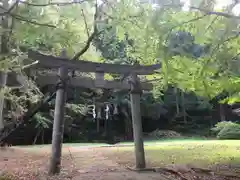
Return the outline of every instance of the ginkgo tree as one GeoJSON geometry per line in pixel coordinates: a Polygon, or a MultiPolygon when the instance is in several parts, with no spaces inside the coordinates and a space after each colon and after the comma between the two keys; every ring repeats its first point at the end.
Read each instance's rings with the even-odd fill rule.
{"type": "MultiPolygon", "coordinates": [[[[163,5],[157,9],[152,7],[151,5],[141,4],[135,1],[122,1],[115,5],[115,11],[108,15],[111,17],[115,15],[116,19],[116,29],[118,36],[123,38],[124,33],[128,33],[129,37],[133,38],[134,47],[129,47],[128,54],[135,57],[140,63],[146,64],[150,64],[160,60],[162,64],[162,72],[158,75],[154,76],[164,81],[155,83],[159,88],[159,84],[164,85],[173,84],[185,91],[189,91],[194,92],[198,95],[206,97],[210,99],[224,91],[228,91],[231,98],[232,94],[235,101],[237,101],[239,76],[238,63],[239,65],[239,49],[240,43],[238,23],[239,25],[239,16],[233,15],[230,10],[235,7],[236,4],[231,5],[221,11],[217,12],[200,8],[192,8],[196,11],[183,11],[170,6],[168,3],[167,7],[163,5]],[[180,32],[180,31],[190,33],[194,39],[187,41],[178,42],[178,49],[180,53],[175,55],[170,53],[168,42],[172,34],[180,32]],[[197,45],[204,47],[199,49],[189,49],[192,51],[207,51],[203,53],[200,52],[201,56],[195,57],[190,54],[184,53],[181,49],[185,49],[191,46],[191,43],[197,45]]],[[[153,77],[148,78],[153,79],[153,77]]]]}

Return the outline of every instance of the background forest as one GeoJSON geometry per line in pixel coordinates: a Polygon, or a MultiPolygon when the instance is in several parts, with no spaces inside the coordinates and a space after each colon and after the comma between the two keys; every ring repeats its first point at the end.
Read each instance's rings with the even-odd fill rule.
{"type": "MultiPolygon", "coordinates": [[[[29,70],[28,66],[31,61],[27,59],[27,50],[32,49],[47,54],[59,56],[64,48],[69,58],[89,61],[122,64],[139,64],[148,65],[160,63],[162,67],[156,74],[141,77],[142,82],[151,82],[155,88],[150,92],[143,92],[141,99],[143,127],[146,138],[165,138],[181,136],[188,137],[215,137],[216,133],[218,138],[240,139],[239,111],[240,93],[240,15],[240,2],[229,0],[226,5],[220,7],[218,1],[210,0],[190,0],[186,7],[186,1],[174,0],[145,1],[129,0],[116,1],[112,0],[76,0],[72,1],[62,0],[3,0],[0,7],[1,23],[1,41],[0,68],[1,92],[0,107],[4,106],[0,123],[0,127],[3,136],[5,130],[13,130],[17,123],[24,122],[22,126],[18,128],[5,140],[12,144],[50,143],[51,139],[54,106],[55,102],[52,100],[43,106],[33,117],[29,117],[27,113],[36,107],[44,98],[56,90],[55,86],[40,86],[34,81],[38,74],[46,73],[40,70],[29,70]],[[10,80],[13,73],[21,74],[25,78],[20,81],[27,86],[14,86],[10,80]]],[[[113,90],[101,89],[72,88],[68,87],[68,102],[66,109],[64,142],[98,142],[117,138],[121,140],[132,140],[130,103],[128,92],[113,90]],[[106,107],[107,103],[110,108],[109,116],[106,121],[106,107]],[[96,113],[96,119],[92,115],[96,113]]],[[[122,79],[126,78],[111,74],[106,74],[105,79],[122,79]]],[[[91,76],[93,74],[84,74],[80,72],[73,72],[72,75],[91,76]]]]}

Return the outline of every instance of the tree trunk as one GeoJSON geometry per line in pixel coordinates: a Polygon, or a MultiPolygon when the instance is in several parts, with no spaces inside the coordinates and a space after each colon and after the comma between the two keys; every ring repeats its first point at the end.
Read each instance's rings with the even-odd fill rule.
{"type": "Polygon", "coordinates": [[[133,130],[132,126],[132,122],[130,118],[127,118],[126,122],[127,120],[127,140],[132,140],[133,136],[133,132],[132,128],[133,130]]]}
{"type": "Polygon", "coordinates": [[[97,109],[96,121],[97,125],[97,131],[99,134],[100,130],[100,125],[101,113],[101,109],[99,106],[97,109]]]}
{"type": "Polygon", "coordinates": [[[41,132],[41,129],[38,129],[37,134],[35,136],[33,143],[33,145],[35,145],[38,138],[41,132]]]}
{"type": "Polygon", "coordinates": [[[42,130],[42,136],[41,134],[42,139],[41,137],[42,141],[42,144],[46,143],[44,141],[44,139],[45,129],[42,130]]]}
{"type": "Polygon", "coordinates": [[[130,140],[132,137],[132,123],[131,118],[127,110],[127,108],[123,107],[122,110],[122,112],[125,116],[124,120],[125,128],[125,140],[130,140]]]}
{"type": "Polygon", "coordinates": [[[97,133],[100,133],[100,119],[98,118],[96,118],[97,131],[97,133]]]}
{"type": "Polygon", "coordinates": [[[185,125],[186,123],[187,125],[187,119],[186,112],[185,103],[185,99],[184,92],[181,92],[181,96],[182,106],[182,111],[185,125]]]}
{"type": "Polygon", "coordinates": [[[0,132],[4,127],[4,118],[3,114],[4,102],[4,91],[3,91],[6,85],[7,81],[7,73],[2,71],[0,73],[0,90],[3,92],[0,92],[0,132]]]}
{"type": "Polygon", "coordinates": [[[178,90],[175,86],[174,92],[175,90],[175,96],[176,100],[175,105],[176,103],[176,109],[178,115],[180,113],[179,102],[179,95],[178,97],[179,93],[178,95],[178,90]]]}
{"type": "MultiPolygon", "coordinates": [[[[6,85],[7,81],[7,74],[6,70],[1,69],[0,76],[0,90],[2,91],[0,95],[0,132],[4,127],[4,119],[3,115],[4,101],[4,96],[3,89],[6,85]]],[[[6,16],[1,16],[1,23],[2,27],[0,27],[4,30],[1,36],[1,53],[2,55],[6,55],[9,51],[8,44],[8,15],[4,15],[6,16]]],[[[2,3],[3,8],[6,9],[3,11],[6,11],[7,10],[9,5],[8,4],[8,0],[3,0],[2,3]]]]}
{"type": "Polygon", "coordinates": [[[226,118],[224,109],[224,105],[223,104],[219,104],[219,109],[220,113],[219,111],[220,115],[220,118],[221,122],[224,121],[226,121],[226,118]]]}
{"type": "Polygon", "coordinates": [[[105,134],[107,137],[108,133],[108,119],[105,118],[104,121],[104,128],[105,134]]]}
{"type": "MultiPolygon", "coordinates": [[[[1,22],[1,23],[3,31],[1,37],[1,53],[6,55],[9,51],[8,40],[9,42],[9,17],[7,12],[6,15],[0,17],[1,19],[2,17],[1,22]]],[[[2,1],[3,11],[4,11],[8,10],[9,6],[8,1],[10,0],[4,0],[2,1]]]]}

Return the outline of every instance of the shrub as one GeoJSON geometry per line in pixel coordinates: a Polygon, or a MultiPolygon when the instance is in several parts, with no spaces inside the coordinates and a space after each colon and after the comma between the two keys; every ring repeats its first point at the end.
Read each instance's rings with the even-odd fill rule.
{"type": "Polygon", "coordinates": [[[217,138],[220,139],[240,139],[240,125],[238,124],[234,124],[236,125],[228,126],[225,127],[218,133],[217,138]]]}
{"type": "Polygon", "coordinates": [[[213,131],[217,133],[217,138],[220,139],[240,139],[240,124],[239,124],[232,122],[228,121],[230,122],[223,121],[225,122],[220,122],[216,124],[214,128],[212,128],[213,131]]]}
{"type": "Polygon", "coordinates": [[[233,126],[231,125],[236,124],[230,121],[221,121],[223,122],[219,122],[215,125],[216,126],[211,129],[211,130],[217,133],[218,133],[224,128],[228,126],[233,126]]]}
{"type": "Polygon", "coordinates": [[[181,136],[182,135],[174,131],[168,130],[162,130],[156,129],[156,130],[150,133],[149,136],[150,137],[154,139],[167,139],[176,138],[180,138],[181,136]]]}

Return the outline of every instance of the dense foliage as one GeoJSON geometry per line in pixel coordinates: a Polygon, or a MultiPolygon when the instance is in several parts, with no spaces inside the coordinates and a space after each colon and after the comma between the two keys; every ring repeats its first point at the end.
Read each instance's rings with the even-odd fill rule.
{"type": "Polygon", "coordinates": [[[211,129],[217,134],[217,138],[220,139],[240,139],[240,124],[229,121],[228,122],[226,121],[222,121],[224,122],[220,122],[216,124],[214,128],[211,129]]]}
{"type": "MultiPolygon", "coordinates": [[[[239,56],[240,42],[239,17],[230,11],[237,5],[232,4],[217,11],[213,8],[213,4],[201,6],[197,4],[188,11],[183,11],[177,0],[172,4],[162,1],[157,5],[130,0],[114,1],[109,0],[98,2],[92,0],[74,1],[66,1],[54,0],[50,2],[46,0],[29,0],[27,1],[14,1],[6,9],[11,8],[9,12],[1,14],[2,17],[7,18],[9,23],[7,28],[2,24],[1,32],[3,37],[8,37],[6,42],[9,53],[2,52],[1,69],[22,74],[26,77],[31,75],[22,68],[26,58],[26,51],[31,48],[48,54],[59,55],[64,48],[70,58],[79,53],[78,59],[92,61],[123,64],[133,64],[137,63],[147,65],[158,63],[162,64],[161,70],[153,75],[141,77],[141,81],[151,81],[154,87],[151,93],[142,95],[142,110],[144,130],[148,132],[153,131],[157,128],[170,129],[187,133],[195,133],[190,130],[200,130],[202,135],[209,135],[209,129],[220,119],[238,118],[231,113],[231,108],[228,104],[237,106],[240,101],[240,63],[239,56]]],[[[84,132],[89,133],[85,128],[92,129],[97,137],[95,121],[92,117],[92,105],[96,105],[97,111],[101,116],[100,124],[106,132],[105,123],[104,106],[106,101],[112,105],[111,112],[116,125],[115,129],[121,134],[131,134],[131,119],[129,97],[125,92],[76,88],[68,88],[70,96],[67,105],[65,131],[69,134],[74,131],[73,124],[77,127],[83,127],[80,132],[78,131],[76,136],[84,132]]],[[[1,92],[9,102],[11,108],[5,106],[5,114],[9,115],[9,111],[20,111],[21,116],[28,108],[33,106],[46,92],[51,91],[47,88],[37,87],[33,77],[31,81],[26,79],[28,85],[27,92],[5,87],[1,92]]],[[[36,136],[52,127],[52,113],[55,101],[51,101],[33,119],[37,122],[35,126],[39,130],[36,136]]],[[[107,74],[105,78],[109,79],[120,78],[124,81],[124,77],[120,77],[113,74],[107,74]]],[[[43,72],[37,70],[33,76],[43,72]]],[[[6,38],[2,38],[2,47],[5,42],[6,38]]],[[[87,76],[93,76],[90,74],[83,74],[87,76]]],[[[229,129],[224,130],[229,133],[229,129]]]]}

